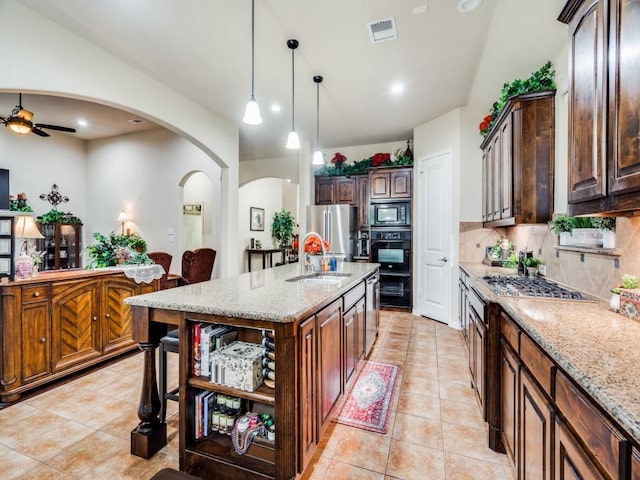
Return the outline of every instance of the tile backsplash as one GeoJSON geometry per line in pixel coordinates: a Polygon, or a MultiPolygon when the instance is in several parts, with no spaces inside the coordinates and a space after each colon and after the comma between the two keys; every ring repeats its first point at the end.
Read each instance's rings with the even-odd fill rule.
{"type": "Polygon", "coordinates": [[[640,275],[640,233],[640,217],[618,217],[616,227],[616,246],[619,256],[561,250],[555,248],[558,244],[558,236],[545,224],[527,225],[503,228],[483,228],[482,223],[468,222],[460,223],[460,262],[481,262],[485,255],[486,247],[492,246],[504,236],[515,244],[516,251],[529,250],[542,259],[547,268],[547,278],[606,300],[611,296],[610,290],[621,281],[623,274],[627,273],[640,275]]]}

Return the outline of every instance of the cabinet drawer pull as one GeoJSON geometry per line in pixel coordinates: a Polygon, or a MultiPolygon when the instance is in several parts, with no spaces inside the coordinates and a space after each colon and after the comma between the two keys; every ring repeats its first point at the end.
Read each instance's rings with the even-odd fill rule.
{"type": "Polygon", "coordinates": [[[34,297],[38,297],[40,296],[40,292],[37,291],[34,293],[34,297]]]}
{"type": "Polygon", "coordinates": [[[41,337],[40,340],[41,343],[46,343],[46,337],[41,337]]]}
{"type": "Polygon", "coordinates": [[[98,317],[97,316],[93,316],[92,319],[93,321],[97,321],[98,317]]]}

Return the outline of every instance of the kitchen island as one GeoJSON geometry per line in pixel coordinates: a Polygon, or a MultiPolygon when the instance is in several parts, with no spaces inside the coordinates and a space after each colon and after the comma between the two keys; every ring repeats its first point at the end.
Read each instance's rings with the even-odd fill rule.
{"type": "Polygon", "coordinates": [[[505,449],[515,462],[520,478],[548,478],[553,470],[557,479],[572,468],[584,478],[640,478],[640,395],[640,377],[637,372],[640,361],[640,323],[610,310],[607,302],[522,298],[496,295],[481,278],[486,274],[505,274],[504,270],[477,264],[465,264],[460,267],[469,275],[467,287],[482,297],[490,317],[487,323],[485,397],[490,428],[499,432],[498,446],[505,449]]]}
{"type": "Polygon", "coordinates": [[[337,272],[300,278],[300,265],[293,264],[128,298],[125,302],[133,307],[134,336],[145,356],[143,388],[138,413],[141,422],[131,435],[131,453],[148,459],[166,444],[166,425],[159,421],[160,401],[156,386],[155,349],[168,327],[178,326],[180,334],[180,419],[179,423],[180,469],[198,476],[214,476],[221,479],[250,478],[292,479],[304,470],[348,385],[354,378],[360,361],[368,356],[367,322],[377,322],[377,303],[367,295],[367,279],[378,276],[378,264],[339,263],[337,272]],[[275,384],[272,388],[264,384],[250,392],[210,382],[210,378],[193,374],[193,329],[196,324],[206,325],[211,323],[227,326],[237,331],[237,340],[257,344],[268,337],[273,346],[275,384]],[[215,432],[196,440],[195,400],[203,391],[240,398],[244,411],[269,413],[275,421],[277,434],[272,442],[254,442],[245,455],[235,453],[229,436],[215,432]]]}

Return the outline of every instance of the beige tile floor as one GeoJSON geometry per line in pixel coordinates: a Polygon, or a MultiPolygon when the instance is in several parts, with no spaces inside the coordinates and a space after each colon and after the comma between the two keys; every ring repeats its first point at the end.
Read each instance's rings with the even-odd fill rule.
{"type": "MultiPolygon", "coordinates": [[[[303,478],[317,480],[453,479],[512,480],[513,471],[506,457],[486,448],[486,427],[481,418],[480,410],[469,384],[466,350],[460,332],[426,319],[399,312],[383,311],[379,337],[370,360],[401,365],[401,373],[387,433],[382,435],[338,424],[330,426],[303,478]]],[[[137,354],[0,410],[0,478],[6,480],[137,479],[146,479],[162,468],[178,466],[177,404],[169,401],[168,414],[169,444],[149,461],[129,455],[129,434],[138,422],[136,412],[142,373],[142,356],[137,354]]],[[[169,376],[177,378],[177,355],[170,355],[169,376]]]]}

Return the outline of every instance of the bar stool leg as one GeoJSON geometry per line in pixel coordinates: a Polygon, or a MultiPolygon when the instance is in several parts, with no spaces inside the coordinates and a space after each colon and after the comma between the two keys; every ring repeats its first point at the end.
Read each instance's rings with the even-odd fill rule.
{"type": "Polygon", "coordinates": [[[159,349],[159,386],[161,405],[159,416],[161,423],[165,423],[166,419],[166,415],[167,407],[166,403],[167,401],[166,395],[167,391],[167,356],[162,342],[160,342],[159,349]]]}

